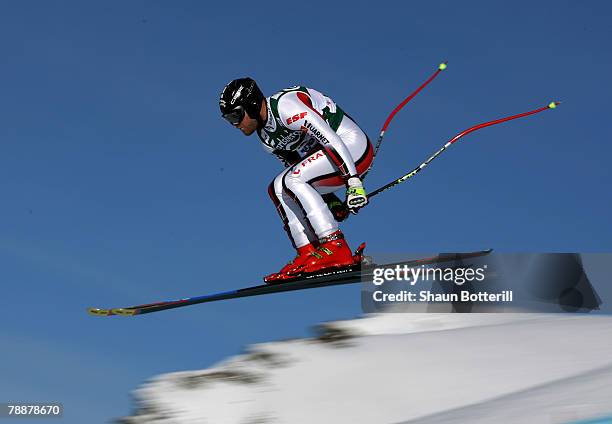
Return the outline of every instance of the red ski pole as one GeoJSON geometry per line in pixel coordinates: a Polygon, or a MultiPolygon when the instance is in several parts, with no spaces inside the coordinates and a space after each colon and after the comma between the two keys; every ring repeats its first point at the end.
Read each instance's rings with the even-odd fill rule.
{"type": "MultiPolygon", "coordinates": [[[[374,153],[375,158],[379,150],[386,131],[389,125],[397,113],[420,92],[424,88],[440,74],[444,70],[446,69],[448,61],[444,61],[439,65],[437,70],[422,84],[412,93],[407,97],[399,104],[395,108],[390,114],[387,118],[380,132],[375,148],[374,153]]],[[[373,168],[370,168],[369,172],[373,168]]]]}
{"type": "Polygon", "coordinates": [[[409,172],[389,183],[379,188],[368,194],[368,198],[371,198],[382,192],[387,190],[407,180],[415,175],[424,168],[432,161],[451,145],[464,136],[470,133],[480,129],[523,117],[541,112],[550,109],[554,109],[561,102],[552,102],[546,106],[530,111],[482,123],[469,128],[459,133],[452,138],[437,151],[426,160],[409,172]]]}

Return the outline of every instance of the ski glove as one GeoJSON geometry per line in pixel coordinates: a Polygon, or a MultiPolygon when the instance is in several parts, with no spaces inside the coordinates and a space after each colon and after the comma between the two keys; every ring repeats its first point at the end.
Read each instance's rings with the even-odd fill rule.
{"type": "Polygon", "coordinates": [[[368,201],[366,193],[361,180],[359,177],[350,177],[347,182],[346,199],[346,203],[348,208],[351,213],[356,214],[359,209],[367,205],[368,201]]]}

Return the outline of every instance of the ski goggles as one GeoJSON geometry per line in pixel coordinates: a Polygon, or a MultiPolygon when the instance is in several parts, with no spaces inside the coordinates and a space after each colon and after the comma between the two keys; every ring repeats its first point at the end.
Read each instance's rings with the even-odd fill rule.
{"type": "Polygon", "coordinates": [[[238,105],[235,109],[228,113],[222,114],[222,117],[232,125],[236,126],[237,125],[241,122],[245,115],[245,111],[243,107],[238,105]]]}

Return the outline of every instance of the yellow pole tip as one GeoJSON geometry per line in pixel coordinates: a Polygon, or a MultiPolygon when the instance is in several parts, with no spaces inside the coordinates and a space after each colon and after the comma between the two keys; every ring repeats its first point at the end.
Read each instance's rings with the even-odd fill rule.
{"type": "Polygon", "coordinates": [[[557,107],[560,103],[561,102],[556,102],[554,101],[552,102],[547,106],[551,109],[553,109],[557,107]]]}
{"type": "Polygon", "coordinates": [[[447,63],[445,62],[441,63],[439,66],[439,70],[445,70],[447,67],[447,63]]]}

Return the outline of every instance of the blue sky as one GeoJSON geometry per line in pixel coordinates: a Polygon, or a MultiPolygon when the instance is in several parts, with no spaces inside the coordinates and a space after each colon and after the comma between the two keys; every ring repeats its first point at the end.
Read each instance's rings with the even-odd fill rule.
{"type": "Polygon", "coordinates": [[[384,194],[342,227],[353,246],[366,239],[370,252],[458,251],[492,247],[500,251],[612,251],[610,176],[610,52],[612,5],[605,1],[468,2],[231,2],[231,6],[192,1],[4,2],[0,15],[0,194],[1,198],[0,265],[2,270],[0,400],[65,402],[67,423],[100,422],[129,413],[129,392],[154,374],[205,367],[256,342],[303,336],[316,322],[357,316],[360,312],[359,287],[340,287],[210,304],[133,319],[99,319],[85,314],[86,306],[115,306],[220,291],[258,283],[260,277],[279,268],[294,255],[265,189],[281,165],[218,116],[218,94],[229,79],[249,75],[256,79],[267,95],[298,82],[329,94],[375,139],[389,111],[447,59],[449,68],[394,119],[366,187],[372,190],[412,168],[459,131],[480,122],[536,108],[556,99],[564,101],[561,108],[468,135],[411,181],[384,194]]]}

